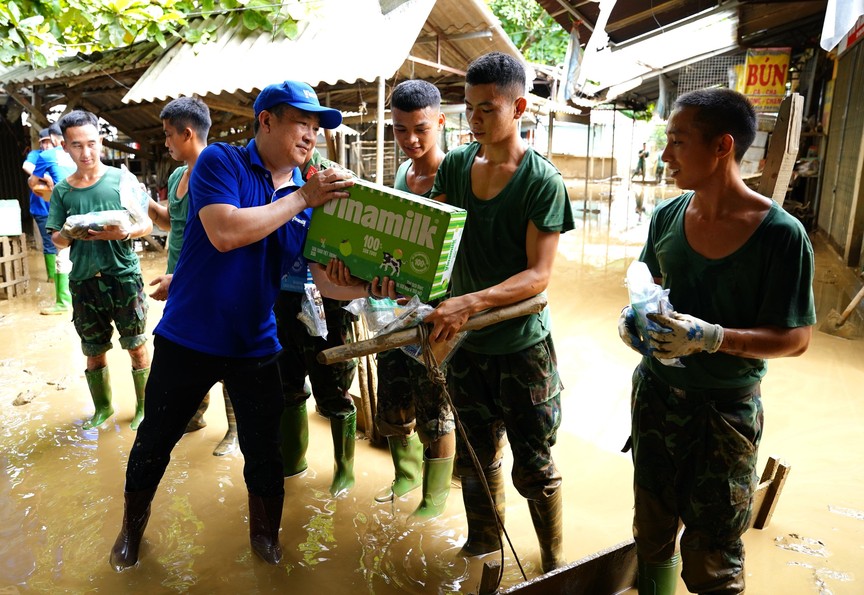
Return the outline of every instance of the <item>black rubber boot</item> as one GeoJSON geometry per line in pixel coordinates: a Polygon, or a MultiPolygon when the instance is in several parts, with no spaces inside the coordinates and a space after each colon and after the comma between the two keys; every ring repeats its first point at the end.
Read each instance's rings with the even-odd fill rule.
{"type": "MultiPolygon", "coordinates": [[[[480,478],[475,475],[461,475],[462,490],[468,528],[468,538],[459,553],[464,556],[476,556],[496,551],[501,548],[501,531],[480,478]]],[[[503,470],[500,466],[494,470],[486,472],[486,479],[501,523],[503,526],[505,513],[505,497],[503,475],[503,470]]]]}
{"type": "Polygon", "coordinates": [[[124,516],[121,530],[113,546],[109,559],[112,566],[116,571],[120,572],[134,566],[138,563],[139,548],[150,515],[151,505],[156,489],[134,492],[125,492],[124,497],[124,516]]]}
{"type": "Polygon", "coordinates": [[[282,558],[282,551],[279,542],[279,534],[284,496],[264,497],[249,494],[248,498],[249,506],[249,519],[250,541],[252,550],[266,562],[273,565],[278,564],[282,558]]]}

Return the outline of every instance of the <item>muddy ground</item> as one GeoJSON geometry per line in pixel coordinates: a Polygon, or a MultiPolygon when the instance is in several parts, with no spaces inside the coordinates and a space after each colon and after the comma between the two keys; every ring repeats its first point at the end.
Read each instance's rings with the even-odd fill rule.
{"type": "MultiPolygon", "coordinates": [[[[138,568],[117,575],[106,560],[122,517],[123,473],[135,434],[129,428],[134,402],[128,356],[116,344],[109,357],[117,413],[100,429],[81,429],[93,410],[83,375],[84,359],[69,317],[39,316],[40,306],[49,304],[53,287],[40,279],[44,270],[40,256],[32,252],[29,261],[32,279],[29,295],[0,302],[0,572],[0,593],[68,593],[276,592],[312,593],[322,589],[375,594],[476,592],[482,562],[454,556],[467,535],[460,493],[455,485],[444,516],[419,526],[405,520],[420,498],[416,491],[394,504],[375,504],[372,496],[393,477],[388,452],[361,439],[357,445],[357,485],[345,499],[331,500],[332,449],[327,421],[312,415],[308,474],[287,480],[281,539],[285,554],[282,566],[268,567],[250,554],[241,454],[215,458],[211,453],[227,427],[218,387],[206,418],[208,427],[182,438],[155,499],[138,568]]],[[[635,191],[616,187],[611,207],[606,187],[592,188],[593,201],[576,200],[578,229],[563,236],[549,295],[563,384],[563,422],[553,454],[564,478],[566,556],[572,561],[631,538],[631,461],[620,450],[628,434],[629,381],[638,357],[619,342],[616,331],[617,315],[627,298],[623,280],[627,264],[638,255],[647,229],[647,216],[637,217],[635,191]]],[[[864,592],[864,453],[861,428],[864,424],[864,338],[845,339],[816,331],[808,353],[799,358],[772,361],[763,388],[766,422],[759,467],[772,455],[782,458],[792,468],[770,525],[746,534],[748,594],[859,594],[864,592]]],[[[833,309],[841,311],[857,289],[853,273],[816,237],[818,261],[815,289],[821,321],[833,309]]],[[[525,500],[507,482],[507,528],[527,577],[539,575],[538,551],[525,500]]],[[[165,269],[164,255],[141,252],[145,282],[165,269]]],[[[504,587],[522,580],[512,551],[506,551],[504,587]]],[[[643,198],[648,212],[659,194],[663,188],[645,188],[643,198]]],[[[148,325],[153,328],[161,313],[161,303],[151,302],[148,325]]],[[[861,319],[854,317],[848,328],[860,331],[861,319]]]]}

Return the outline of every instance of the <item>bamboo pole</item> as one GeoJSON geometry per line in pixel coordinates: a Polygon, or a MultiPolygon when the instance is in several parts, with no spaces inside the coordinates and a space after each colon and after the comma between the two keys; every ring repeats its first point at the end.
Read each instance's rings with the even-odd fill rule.
{"type": "MultiPolygon", "coordinates": [[[[317,357],[319,363],[330,364],[420,342],[420,334],[417,326],[374,337],[367,340],[335,347],[320,352],[317,357]]],[[[545,294],[539,294],[526,300],[505,306],[491,309],[471,317],[462,328],[463,331],[476,330],[506,320],[540,312],[545,308],[547,301],[545,294]]]]}

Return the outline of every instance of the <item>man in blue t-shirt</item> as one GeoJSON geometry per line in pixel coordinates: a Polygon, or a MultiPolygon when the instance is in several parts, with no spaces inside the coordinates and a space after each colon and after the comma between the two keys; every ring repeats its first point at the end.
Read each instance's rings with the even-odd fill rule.
{"type": "MultiPolygon", "coordinates": [[[[39,133],[48,137],[40,139],[40,144],[43,148],[34,162],[28,182],[32,193],[37,195],[36,209],[41,213],[44,208],[44,216],[33,215],[43,235],[43,250],[49,277],[55,284],[55,303],[41,310],[42,315],[56,315],[68,313],[71,308],[71,295],[69,289],[69,275],[72,267],[69,248],[57,249],[51,240],[51,235],[46,229],[51,194],[55,185],[74,173],[77,167],[71,157],[61,145],[62,134],[58,124],[53,124],[39,133]],[[49,240],[45,246],[45,233],[49,240]]],[[[31,197],[31,214],[34,213],[34,202],[31,197]]]]}
{"type": "MultiPolygon", "coordinates": [[[[331,168],[319,172],[304,182],[298,170],[313,151],[319,127],[336,128],[343,120],[339,111],[321,106],[313,89],[305,83],[287,81],[265,87],[254,102],[255,138],[244,148],[221,143],[210,144],[199,156],[190,180],[189,211],[184,240],[162,318],[155,330],[154,356],[146,394],[147,411],[127,462],[124,521],[110,556],[110,562],[118,572],[134,566],[154,495],[174,447],[210,386],[223,379],[234,406],[249,498],[250,539],[253,551],[271,565],[282,560],[278,538],[284,493],[278,424],[284,403],[277,363],[280,353],[273,307],[279,292],[282,261],[301,254],[307,228],[291,223],[307,209],[348,195],[349,174],[331,168]]],[[[365,288],[340,288],[332,297],[351,299],[367,294],[365,288]]],[[[317,265],[312,272],[326,285],[326,274],[317,265]]]]}
{"type": "MultiPolygon", "coordinates": [[[[47,219],[50,193],[50,189],[43,182],[37,189],[31,188],[30,195],[29,211],[39,232],[40,241],[45,261],[48,281],[54,282],[54,262],[56,255],[56,249],[52,243],[50,234],[46,232],[45,223],[47,219]],[[40,193],[47,193],[49,195],[43,198],[40,193]]],[[[45,128],[39,131],[39,148],[29,151],[21,167],[27,173],[28,177],[32,175],[40,154],[53,146],[49,129],[45,128]]],[[[28,186],[31,183],[28,178],[28,186]]]]}

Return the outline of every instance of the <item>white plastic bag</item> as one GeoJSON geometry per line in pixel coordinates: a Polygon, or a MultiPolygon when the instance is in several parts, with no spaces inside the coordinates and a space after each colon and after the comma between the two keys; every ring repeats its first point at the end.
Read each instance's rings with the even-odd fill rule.
{"type": "MultiPolygon", "coordinates": [[[[674,310],[668,298],[669,290],[663,288],[655,283],[647,265],[643,262],[636,260],[629,265],[626,275],[626,280],[631,306],[636,314],[636,324],[639,334],[646,342],[650,340],[649,330],[663,330],[660,326],[647,318],[647,314],[654,313],[666,314],[674,310]]],[[[663,365],[678,367],[684,367],[678,358],[667,359],[657,358],[663,365]]]]}
{"type": "Polygon", "coordinates": [[[128,211],[131,220],[133,224],[137,224],[143,221],[147,218],[149,203],[149,196],[144,188],[135,175],[130,172],[126,166],[121,164],[121,173],[119,185],[120,199],[122,207],[128,211]]]}
{"type": "Polygon", "coordinates": [[[123,233],[128,233],[132,225],[130,214],[127,210],[108,210],[68,216],[61,230],[61,235],[68,239],[86,239],[90,237],[88,230],[101,231],[107,226],[118,226],[123,233]]]}
{"type": "Polygon", "coordinates": [[[328,333],[326,318],[322,297],[318,289],[314,284],[306,283],[304,286],[304,292],[301,304],[301,312],[297,313],[297,318],[305,325],[310,336],[320,337],[326,340],[328,333]]]}

